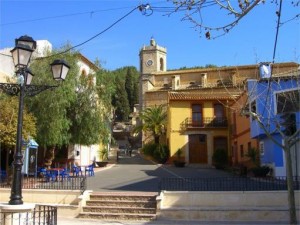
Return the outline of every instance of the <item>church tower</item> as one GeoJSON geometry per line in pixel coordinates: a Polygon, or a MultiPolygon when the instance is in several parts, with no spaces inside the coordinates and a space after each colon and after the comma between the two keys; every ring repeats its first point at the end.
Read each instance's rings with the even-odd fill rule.
{"type": "Polygon", "coordinates": [[[149,46],[143,46],[140,51],[139,55],[140,61],[140,75],[139,86],[140,84],[139,102],[140,110],[142,110],[146,107],[147,107],[144,102],[144,93],[147,91],[152,89],[154,84],[153,85],[152,77],[151,73],[160,71],[165,72],[167,69],[167,52],[166,48],[157,45],[155,39],[151,38],[149,46]]]}

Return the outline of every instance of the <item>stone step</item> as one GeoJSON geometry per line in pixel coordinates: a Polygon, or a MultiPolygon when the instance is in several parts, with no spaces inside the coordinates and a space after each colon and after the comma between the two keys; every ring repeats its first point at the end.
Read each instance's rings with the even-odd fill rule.
{"type": "Polygon", "coordinates": [[[120,221],[124,220],[129,221],[148,221],[155,220],[156,218],[156,214],[131,214],[125,213],[127,214],[119,213],[101,213],[85,212],[81,212],[78,217],[81,218],[90,219],[94,219],[110,221],[120,221]]]}
{"type": "Polygon", "coordinates": [[[83,212],[87,212],[102,213],[118,213],[135,214],[156,214],[156,208],[149,208],[131,207],[104,207],[91,206],[87,207],[83,207],[83,212]]]}
{"type": "Polygon", "coordinates": [[[100,206],[104,207],[107,206],[112,207],[110,206],[121,207],[135,207],[152,208],[156,208],[156,202],[154,201],[114,201],[106,200],[102,201],[98,200],[90,200],[86,201],[86,206],[100,206]]]}
{"type": "Polygon", "coordinates": [[[90,193],[90,200],[86,200],[86,206],[83,207],[81,212],[78,217],[81,218],[85,218],[102,220],[117,221],[127,220],[140,221],[148,221],[156,219],[156,208],[157,204],[156,199],[157,193],[153,193],[125,192],[121,193],[113,192],[105,192],[101,193],[90,193]]]}
{"type": "Polygon", "coordinates": [[[123,195],[124,196],[118,195],[105,195],[94,194],[90,195],[90,200],[99,200],[104,201],[102,200],[119,201],[156,201],[156,196],[141,196],[123,195]]]}

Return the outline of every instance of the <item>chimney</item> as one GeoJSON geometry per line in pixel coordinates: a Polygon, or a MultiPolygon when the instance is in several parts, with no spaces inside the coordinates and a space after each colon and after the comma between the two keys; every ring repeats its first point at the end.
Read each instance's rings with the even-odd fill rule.
{"type": "Polygon", "coordinates": [[[172,77],[172,90],[176,90],[179,89],[180,85],[180,75],[175,75],[173,76],[172,77]]]}
{"type": "Polygon", "coordinates": [[[270,78],[271,76],[272,71],[271,68],[271,64],[269,63],[267,63],[263,62],[265,63],[260,63],[259,66],[259,70],[260,78],[270,78]]]}
{"type": "Polygon", "coordinates": [[[207,73],[202,73],[201,76],[201,85],[202,87],[206,87],[207,85],[207,73]]]}

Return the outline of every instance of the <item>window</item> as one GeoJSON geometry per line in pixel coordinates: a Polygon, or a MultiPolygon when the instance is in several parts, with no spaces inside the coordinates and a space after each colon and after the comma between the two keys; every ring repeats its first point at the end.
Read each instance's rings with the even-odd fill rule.
{"type": "Polygon", "coordinates": [[[198,125],[198,126],[202,124],[202,106],[199,104],[195,104],[193,105],[192,106],[192,121],[193,125],[198,125]]]}
{"type": "MultiPolygon", "coordinates": [[[[257,113],[256,108],[256,101],[252,101],[250,104],[250,109],[251,111],[249,112],[254,113],[256,114],[257,113]]],[[[254,120],[254,118],[252,115],[252,120],[254,120]]]]}
{"type": "Polygon", "coordinates": [[[248,154],[249,154],[251,150],[251,142],[248,142],[248,150],[247,148],[248,154]]]}
{"type": "Polygon", "coordinates": [[[232,127],[232,133],[233,135],[237,135],[237,126],[236,122],[237,120],[236,116],[236,112],[233,112],[232,127]]]}
{"type": "Polygon", "coordinates": [[[214,104],[214,116],[217,118],[223,118],[224,116],[224,109],[222,104],[214,104]]]}
{"type": "Polygon", "coordinates": [[[264,142],[260,142],[259,144],[259,148],[260,154],[262,157],[264,154],[264,150],[265,152],[264,147],[264,142]]]}
{"type": "Polygon", "coordinates": [[[244,157],[244,150],[243,145],[244,144],[240,145],[240,151],[241,157],[244,157]]]}
{"type": "Polygon", "coordinates": [[[163,58],[160,58],[160,71],[164,71],[164,62],[163,58]]]}
{"type": "Polygon", "coordinates": [[[256,101],[252,101],[250,104],[250,108],[252,113],[256,113],[256,101]]]}
{"type": "Polygon", "coordinates": [[[199,142],[202,143],[206,143],[206,135],[204,134],[199,134],[199,142]]]}
{"type": "Polygon", "coordinates": [[[300,99],[299,94],[300,90],[290,90],[292,91],[288,91],[277,93],[276,94],[277,110],[277,114],[299,111],[300,109],[300,103],[299,105],[300,99]]]}
{"type": "Polygon", "coordinates": [[[83,69],[81,73],[81,76],[85,76],[83,77],[87,76],[87,73],[85,69],[83,69]]]}

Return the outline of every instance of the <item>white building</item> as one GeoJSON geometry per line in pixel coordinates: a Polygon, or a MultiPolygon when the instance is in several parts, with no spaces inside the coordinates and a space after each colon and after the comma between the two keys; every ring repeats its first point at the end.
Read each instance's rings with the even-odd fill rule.
{"type": "MultiPolygon", "coordinates": [[[[95,161],[99,161],[99,155],[98,153],[99,145],[86,146],[78,145],[77,144],[73,146],[69,146],[68,153],[68,162],[75,163],[79,165],[88,165],[95,161]]],[[[14,82],[15,78],[15,70],[12,57],[10,51],[14,48],[10,47],[12,48],[7,48],[0,50],[0,83],[14,82]]],[[[85,75],[94,74],[99,68],[93,63],[84,56],[79,53],[77,64],[79,68],[79,75],[85,75]]],[[[36,40],[37,46],[32,56],[32,59],[45,56],[50,52],[52,52],[52,44],[47,40],[36,40]]],[[[94,84],[96,84],[96,77],[94,77],[94,84]]]]}

